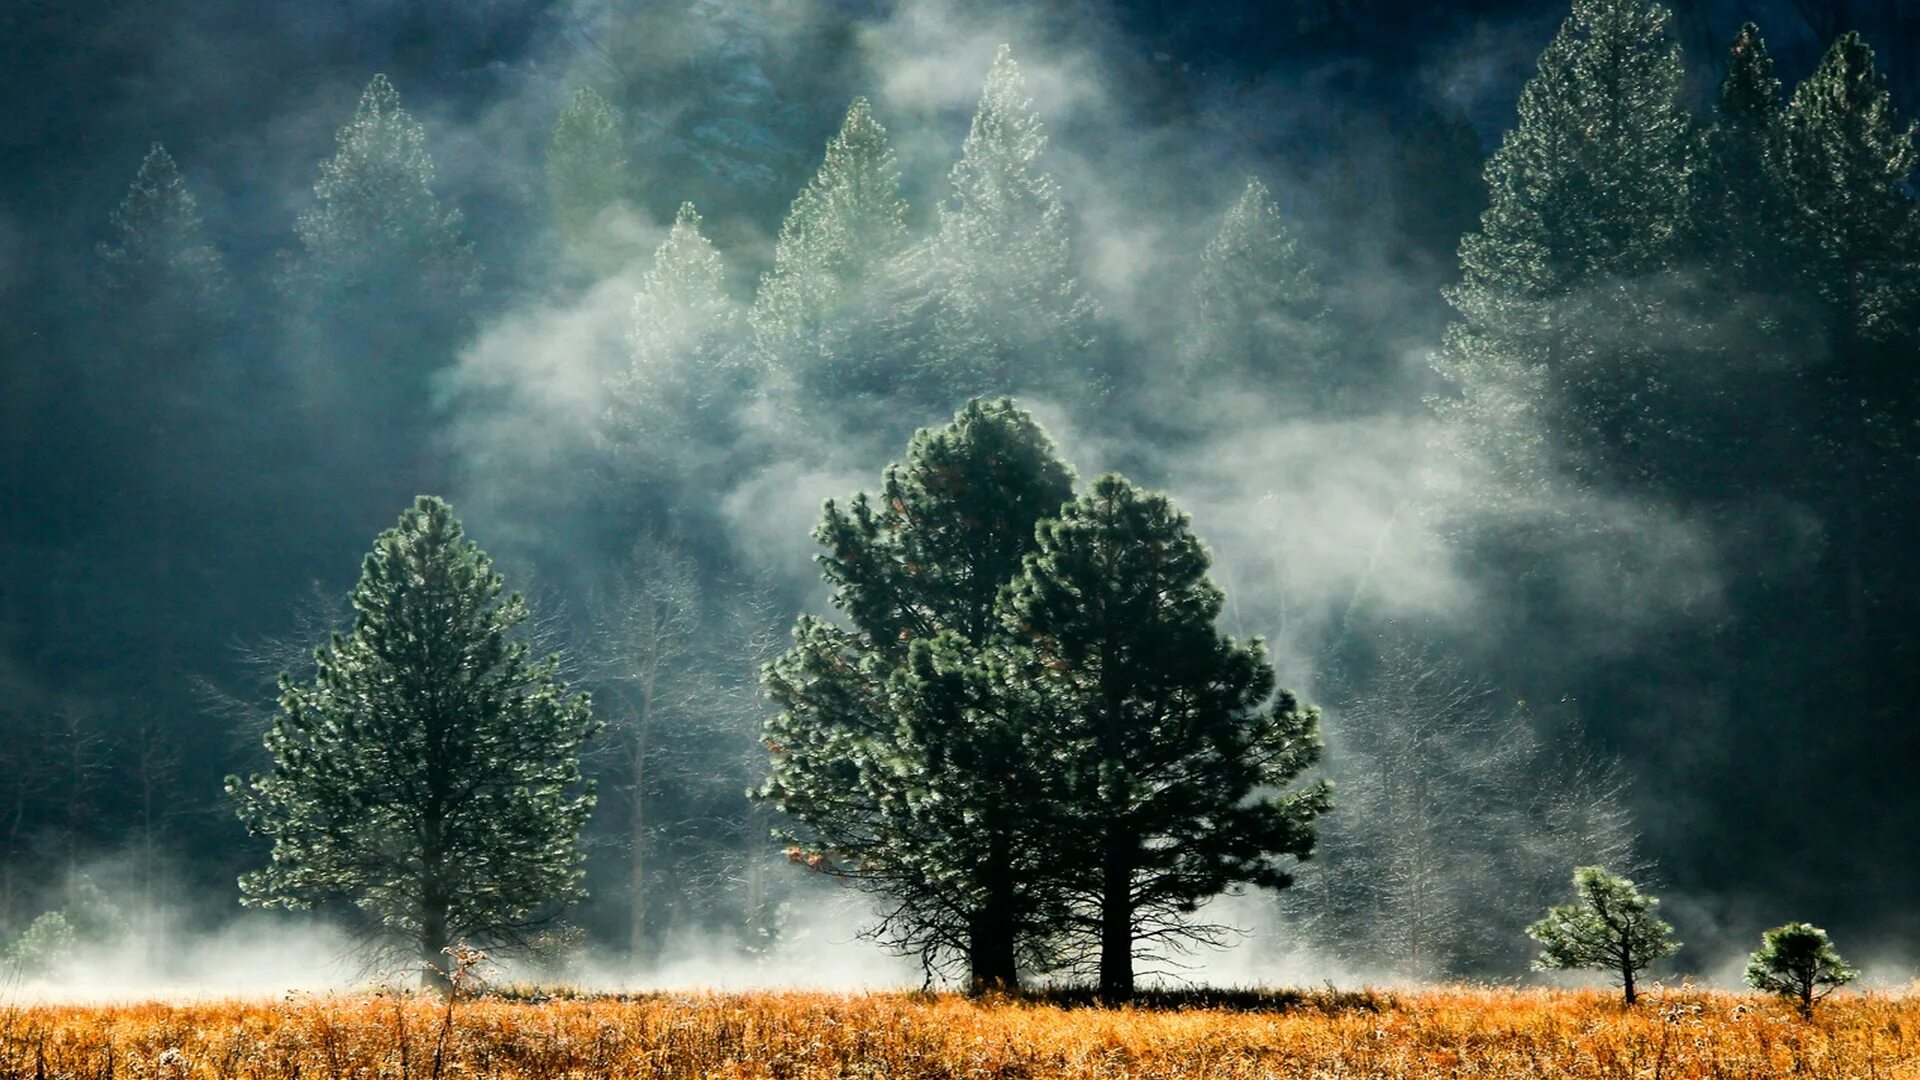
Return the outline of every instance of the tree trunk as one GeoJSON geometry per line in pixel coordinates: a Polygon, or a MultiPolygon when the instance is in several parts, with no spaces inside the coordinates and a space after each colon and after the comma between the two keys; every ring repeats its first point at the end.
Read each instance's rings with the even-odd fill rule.
{"type": "Polygon", "coordinates": [[[1636,1003],[1637,997],[1634,968],[1630,959],[1622,959],[1621,973],[1623,982],[1624,1004],[1630,1007],[1636,1003]]]}
{"type": "Polygon", "coordinates": [[[633,754],[631,775],[629,829],[631,852],[629,887],[629,957],[637,970],[646,960],[646,920],[647,884],[646,844],[647,824],[645,797],[646,766],[644,733],[637,733],[633,754]]]}
{"type": "Polygon", "coordinates": [[[975,913],[971,921],[968,955],[969,971],[969,993],[976,995],[992,992],[1010,992],[1018,989],[1014,944],[1010,923],[1000,905],[994,905],[975,913]]]}
{"type": "Polygon", "coordinates": [[[421,989],[449,993],[454,989],[450,975],[452,959],[442,951],[451,943],[448,939],[448,905],[444,899],[429,895],[423,903],[420,945],[421,989]]]}
{"type": "Polygon", "coordinates": [[[1131,846],[1123,835],[1110,838],[1103,870],[1100,940],[1100,995],[1104,1001],[1123,1001],[1130,999],[1134,991],[1133,956],[1133,922],[1131,846]]]}
{"type": "Polygon", "coordinates": [[[1013,885],[1010,868],[1009,845],[1004,833],[996,829],[991,835],[985,877],[987,896],[982,906],[970,918],[968,951],[969,993],[1010,992],[1018,989],[1013,885]]]}
{"type": "Polygon", "coordinates": [[[629,887],[629,960],[636,971],[644,967],[647,957],[647,815],[646,796],[650,729],[656,686],[654,673],[649,672],[642,681],[638,706],[634,718],[631,751],[629,836],[631,847],[629,887]]]}

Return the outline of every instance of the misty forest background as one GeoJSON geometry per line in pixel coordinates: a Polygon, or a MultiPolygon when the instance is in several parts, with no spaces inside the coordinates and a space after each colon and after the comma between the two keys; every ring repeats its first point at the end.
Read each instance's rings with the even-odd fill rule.
{"type": "Polygon", "coordinates": [[[1898,0],[1675,0],[1670,25],[1637,3],[1600,3],[1550,50],[1565,0],[1322,0],[1205,7],[1098,0],[1045,6],[771,0],[271,3],[167,0],[146,5],[8,3],[0,19],[0,801],[0,942],[47,910],[109,903],[150,930],[189,934],[233,918],[236,876],[261,858],[221,792],[224,775],[258,770],[278,672],[308,672],[372,538],[422,491],[447,495],[609,725],[586,762],[601,794],[589,829],[587,939],[641,973],[686,942],[775,956],[832,888],[786,862],[745,790],[766,776],[760,668],[824,599],[808,535],[823,499],[871,489],[917,427],[946,422],[971,395],[1014,394],[1045,423],[1083,479],[1113,468],[1174,496],[1213,549],[1232,634],[1268,636],[1283,684],[1321,706],[1337,803],[1295,888],[1235,910],[1266,954],[1297,948],[1357,970],[1421,977],[1517,973],[1529,952],[1520,930],[1589,861],[1646,872],[1693,949],[1731,951],[1787,917],[1820,922],[1865,958],[1913,956],[1917,860],[1914,589],[1920,284],[1906,119],[1920,109],[1920,14],[1898,0]]]}

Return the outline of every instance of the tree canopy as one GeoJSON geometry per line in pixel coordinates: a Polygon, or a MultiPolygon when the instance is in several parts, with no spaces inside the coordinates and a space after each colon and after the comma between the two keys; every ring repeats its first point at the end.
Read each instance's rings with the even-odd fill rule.
{"type": "Polygon", "coordinates": [[[343,903],[358,912],[369,937],[419,961],[430,976],[444,974],[449,945],[526,947],[582,892],[579,839],[594,799],[579,773],[579,747],[596,729],[588,700],[565,687],[557,658],[536,661],[514,633],[528,612],[518,595],[502,595],[503,581],[442,500],[424,496],[378,539],[351,594],[353,626],[316,649],[312,681],[282,678],[279,713],[265,739],[273,771],[227,782],[247,829],[273,843],[269,864],[240,877],[245,904],[299,908],[343,903]]]}

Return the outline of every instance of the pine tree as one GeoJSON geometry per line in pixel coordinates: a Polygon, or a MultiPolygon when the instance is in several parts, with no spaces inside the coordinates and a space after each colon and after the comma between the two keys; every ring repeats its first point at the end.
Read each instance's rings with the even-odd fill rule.
{"type": "MultiPolygon", "coordinates": [[[[199,209],[176,164],[162,144],[154,142],[142,162],[124,200],[110,217],[114,238],[98,246],[100,287],[122,314],[130,307],[150,316],[166,313],[176,318],[206,315],[223,301],[228,285],[223,259],[206,238],[199,209]]],[[[161,330],[160,319],[141,319],[161,330]]]]}
{"type": "Polygon", "coordinates": [[[1765,931],[1761,949],[1752,955],[1745,973],[1745,982],[1752,988],[1791,999],[1804,1017],[1810,1018],[1815,1004],[1839,987],[1856,980],[1860,973],[1847,964],[1833,947],[1826,931],[1803,922],[1794,922],[1765,931]]]}
{"type": "Polygon", "coordinates": [[[536,663],[513,633],[528,613],[518,595],[501,596],[503,582],[442,501],[424,496],[376,541],[352,594],[354,626],[317,649],[312,683],[281,677],[280,713],[265,739],[275,765],[270,774],[228,778],[227,787],[251,833],[272,839],[271,862],[240,879],[245,904],[297,908],[344,902],[357,909],[370,935],[421,960],[427,978],[445,980],[444,948],[462,942],[493,947],[527,945],[568,903],[582,896],[579,837],[594,800],[580,780],[579,747],[596,729],[586,697],[568,693],[555,658],[536,663]]]}
{"type": "Polygon", "coordinates": [[[1664,380],[1659,295],[1657,277],[1672,268],[1686,216],[1691,129],[1681,92],[1684,70],[1666,10],[1645,0],[1578,0],[1520,95],[1519,121],[1486,166],[1490,200],[1479,229],[1461,242],[1462,284],[1448,293],[1459,316],[1434,364],[1457,392],[1438,404],[1463,448],[1495,465],[1506,497],[1517,501],[1564,480],[1586,487],[1617,482],[1642,482],[1656,475],[1674,431],[1664,380]]]}
{"type": "Polygon", "coordinates": [[[1913,253],[1920,238],[1920,219],[1906,187],[1915,162],[1914,128],[1899,121],[1871,50],[1855,33],[1836,40],[1816,71],[1797,87],[1781,121],[1784,167],[1793,208],[1788,229],[1803,294],[1813,297],[1824,338],[1824,359],[1811,374],[1813,439],[1821,467],[1811,476],[1810,495],[1833,500],[1834,552],[1849,650],[1863,679],[1872,659],[1869,639],[1877,608],[1888,600],[1871,583],[1887,571],[1873,567],[1870,547],[1890,526],[1889,515],[1904,511],[1904,471],[1912,453],[1911,428],[1920,409],[1910,355],[1920,331],[1920,278],[1913,253]]]}
{"type": "Polygon", "coordinates": [[[1804,422],[1793,380],[1805,342],[1791,329],[1805,318],[1806,302],[1796,289],[1789,233],[1781,227],[1792,214],[1783,168],[1780,89],[1771,56],[1755,25],[1748,23],[1733,38],[1711,121],[1700,137],[1699,166],[1693,181],[1692,231],[1685,257],[1692,273],[1674,294],[1699,350],[1677,377],[1673,391],[1687,402],[1685,424],[1699,452],[1688,455],[1685,482],[1674,491],[1692,503],[1727,506],[1742,493],[1777,485],[1804,453],[1804,422]]]}
{"type": "Polygon", "coordinates": [[[1170,501],[1109,474],[1038,529],[1037,545],[1004,598],[1002,618],[1009,638],[1019,643],[1011,661],[1019,696],[1046,719],[1049,770],[1062,774],[1070,820],[1057,838],[1052,863],[1082,907],[1084,933],[1097,943],[1101,993],[1117,1000],[1133,992],[1135,949],[1209,934],[1189,918],[1201,905],[1234,885],[1249,883],[1279,890],[1292,882],[1287,863],[1311,854],[1315,818],[1329,806],[1329,790],[1322,782],[1288,790],[1319,755],[1318,712],[1276,686],[1262,643],[1239,644],[1215,629],[1224,595],[1207,577],[1211,558],[1170,501]]]}
{"type": "Polygon", "coordinates": [[[1311,412],[1326,405],[1337,389],[1327,363],[1326,305],[1317,274],[1293,229],[1285,221],[1266,186],[1253,178],[1225,216],[1217,234],[1203,252],[1193,297],[1194,320],[1183,375],[1188,380],[1230,380],[1232,385],[1257,387],[1282,407],[1311,412]]]}
{"type": "Polygon", "coordinates": [[[335,155],[322,162],[314,188],[315,201],[296,221],[297,244],[283,279],[310,363],[304,373],[308,391],[325,407],[354,402],[353,414],[364,418],[372,432],[420,434],[432,374],[450,362],[467,317],[466,302],[477,290],[477,267],[470,245],[461,238],[462,213],[443,207],[432,189],[434,170],[422,127],[401,105],[397,91],[383,74],[369,83],[350,122],[339,130],[335,155]]]}
{"type": "Polygon", "coordinates": [[[980,659],[1003,636],[994,601],[1034,543],[1034,527],[1070,497],[1072,477],[1043,431],[1010,401],[971,402],[949,426],[916,434],[904,463],[889,467],[880,496],[856,495],[846,507],[829,501],[814,537],[826,551],[819,559],[845,626],[804,615],[794,626],[794,647],[766,669],[767,690],[783,710],[766,725],[772,772],[759,794],[787,816],[794,857],[884,898],[889,907],[874,935],[934,969],[959,961],[975,991],[1017,984],[1021,962],[1042,965],[1059,917],[1041,877],[1049,847],[1047,773],[1034,768],[1032,719],[999,699],[980,659]]]}
{"type": "Polygon", "coordinates": [[[1712,123],[1704,134],[1695,218],[1701,233],[1699,251],[1723,269],[1722,277],[1737,290],[1776,287],[1784,253],[1779,242],[1779,224],[1788,207],[1782,187],[1780,152],[1780,81],[1775,77],[1773,60],[1754,23],[1743,24],[1730,47],[1728,69],[1721,82],[1712,123]]]}
{"type": "Polygon", "coordinates": [[[212,410],[233,391],[223,335],[228,328],[230,285],[221,255],[207,238],[198,206],[171,155],[157,142],[151,146],[119,207],[110,216],[111,238],[98,246],[92,322],[101,336],[100,366],[89,389],[104,437],[135,442],[121,447],[120,461],[137,462],[144,474],[129,486],[153,492],[169,489],[167,472],[218,467],[196,454],[215,419],[212,410]],[[142,414],[141,424],[115,424],[130,402],[142,414]]]}
{"type": "Polygon", "coordinates": [[[463,293],[473,288],[475,271],[470,247],[461,237],[462,213],[443,208],[432,189],[434,168],[425,144],[425,130],[401,105],[398,92],[384,75],[375,75],[358,102],[353,120],[338,132],[336,154],[322,163],[314,186],[315,204],[300,215],[295,228],[301,246],[299,271],[324,278],[329,287],[361,292],[422,275],[433,288],[463,293]]]}
{"type": "Polygon", "coordinates": [[[1633,883],[1596,866],[1582,866],[1574,870],[1575,903],[1551,907],[1545,917],[1527,928],[1527,933],[1543,947],[1533,966],[1538,970],[1594,969],[1611,973],[1620,981],[1626,1006],[1637,1002],[1637,976],[1653,963],[1677,951],[1681,943],[1672,939],[1670,926],[1652,913],[1660,901],[1640,893],[1633,883]]]}
{"type": "Polygon", "coordinates": [[[590,86],[576,90],[554,124],[545,165],[552,220],[572,250],[578,251],[593,237],[596,220],[610,207],[633,198],[634,186],[619,113],[590,86]]]}
{"type": "Polygon", "coordinates": [[[929,253],[933,283],[932,353],[934,386],[965,394],[1042,390],[1099,396],[1107,383],[1092,356],[1094,305],[1075,277],[1069,232],[1057,182],[1039,166],[1047,141],[1009,47],[1002,45],[990,71],[959,160],[950,172],[950,197],[940,206],[938,231],[929,253]]]}
{"type": "Polygon", "coordinates": [[[907,245],[906,205],[900,197],[900,171],[885,130],[874,118],[866,98],[855,98],[837,135],[829,142],[820,169],[792,205],[776,243],[773,270],[763,278],[750,318],[757,348],[767,365],[786,372],[813,397],[832,401],[864,389],[885,389],[889,373],[871,370],[883,357],[875,356],[883,294],[877,277],[888,271],[907,245]]]}
{"type": "Polygon", "coordinates": [[[738,338],[740,316],[726,289],[724,264],[717,250],[701,233],[701,217],[691,203],[682,205],[632,304],[631,365],[610,384],[613,402],[606,419],[606,435],[619,461],[618,471],[626,480],[656,484],[669,483],[696,464],[685,457],[694,448],[724,439],[733,408],[739,407],[752,384],[751,372],[742,361],[738,338]]]}

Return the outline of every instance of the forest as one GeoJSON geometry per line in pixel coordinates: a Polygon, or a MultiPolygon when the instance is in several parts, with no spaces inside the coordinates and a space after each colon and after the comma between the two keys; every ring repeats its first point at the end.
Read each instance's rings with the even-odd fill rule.
{"type": "Polygon", "coordinates": [[[1184,16],[1157,5],[554,0],[436,8],[370,0],[334,11],[176,0],[143,8],[20,5],[0,18],[0,99],[15,104],[0,205],[0,952],[13,979],[133,964],[158,981],[218,980],[206,957],[267,953],[276,934],[379,963],[460,964],[442,945],[486,947],[531,975],[619,985],[1094,982],[1112,998],[1143,984],[1519,980],[1531,966],[1581,969],[1579,904],[1623,903],[1653,929],[1624,966],[1738,985],[1743,965],[1802,946],[1832,985],[1853,979],[1818,923],[1871,975],[1912,978],[1915,796],[1920,480],[1920,207],[1913,184],[1919,24],[1899,3],[1581,1],[1234,5],[1184,16]]]}

